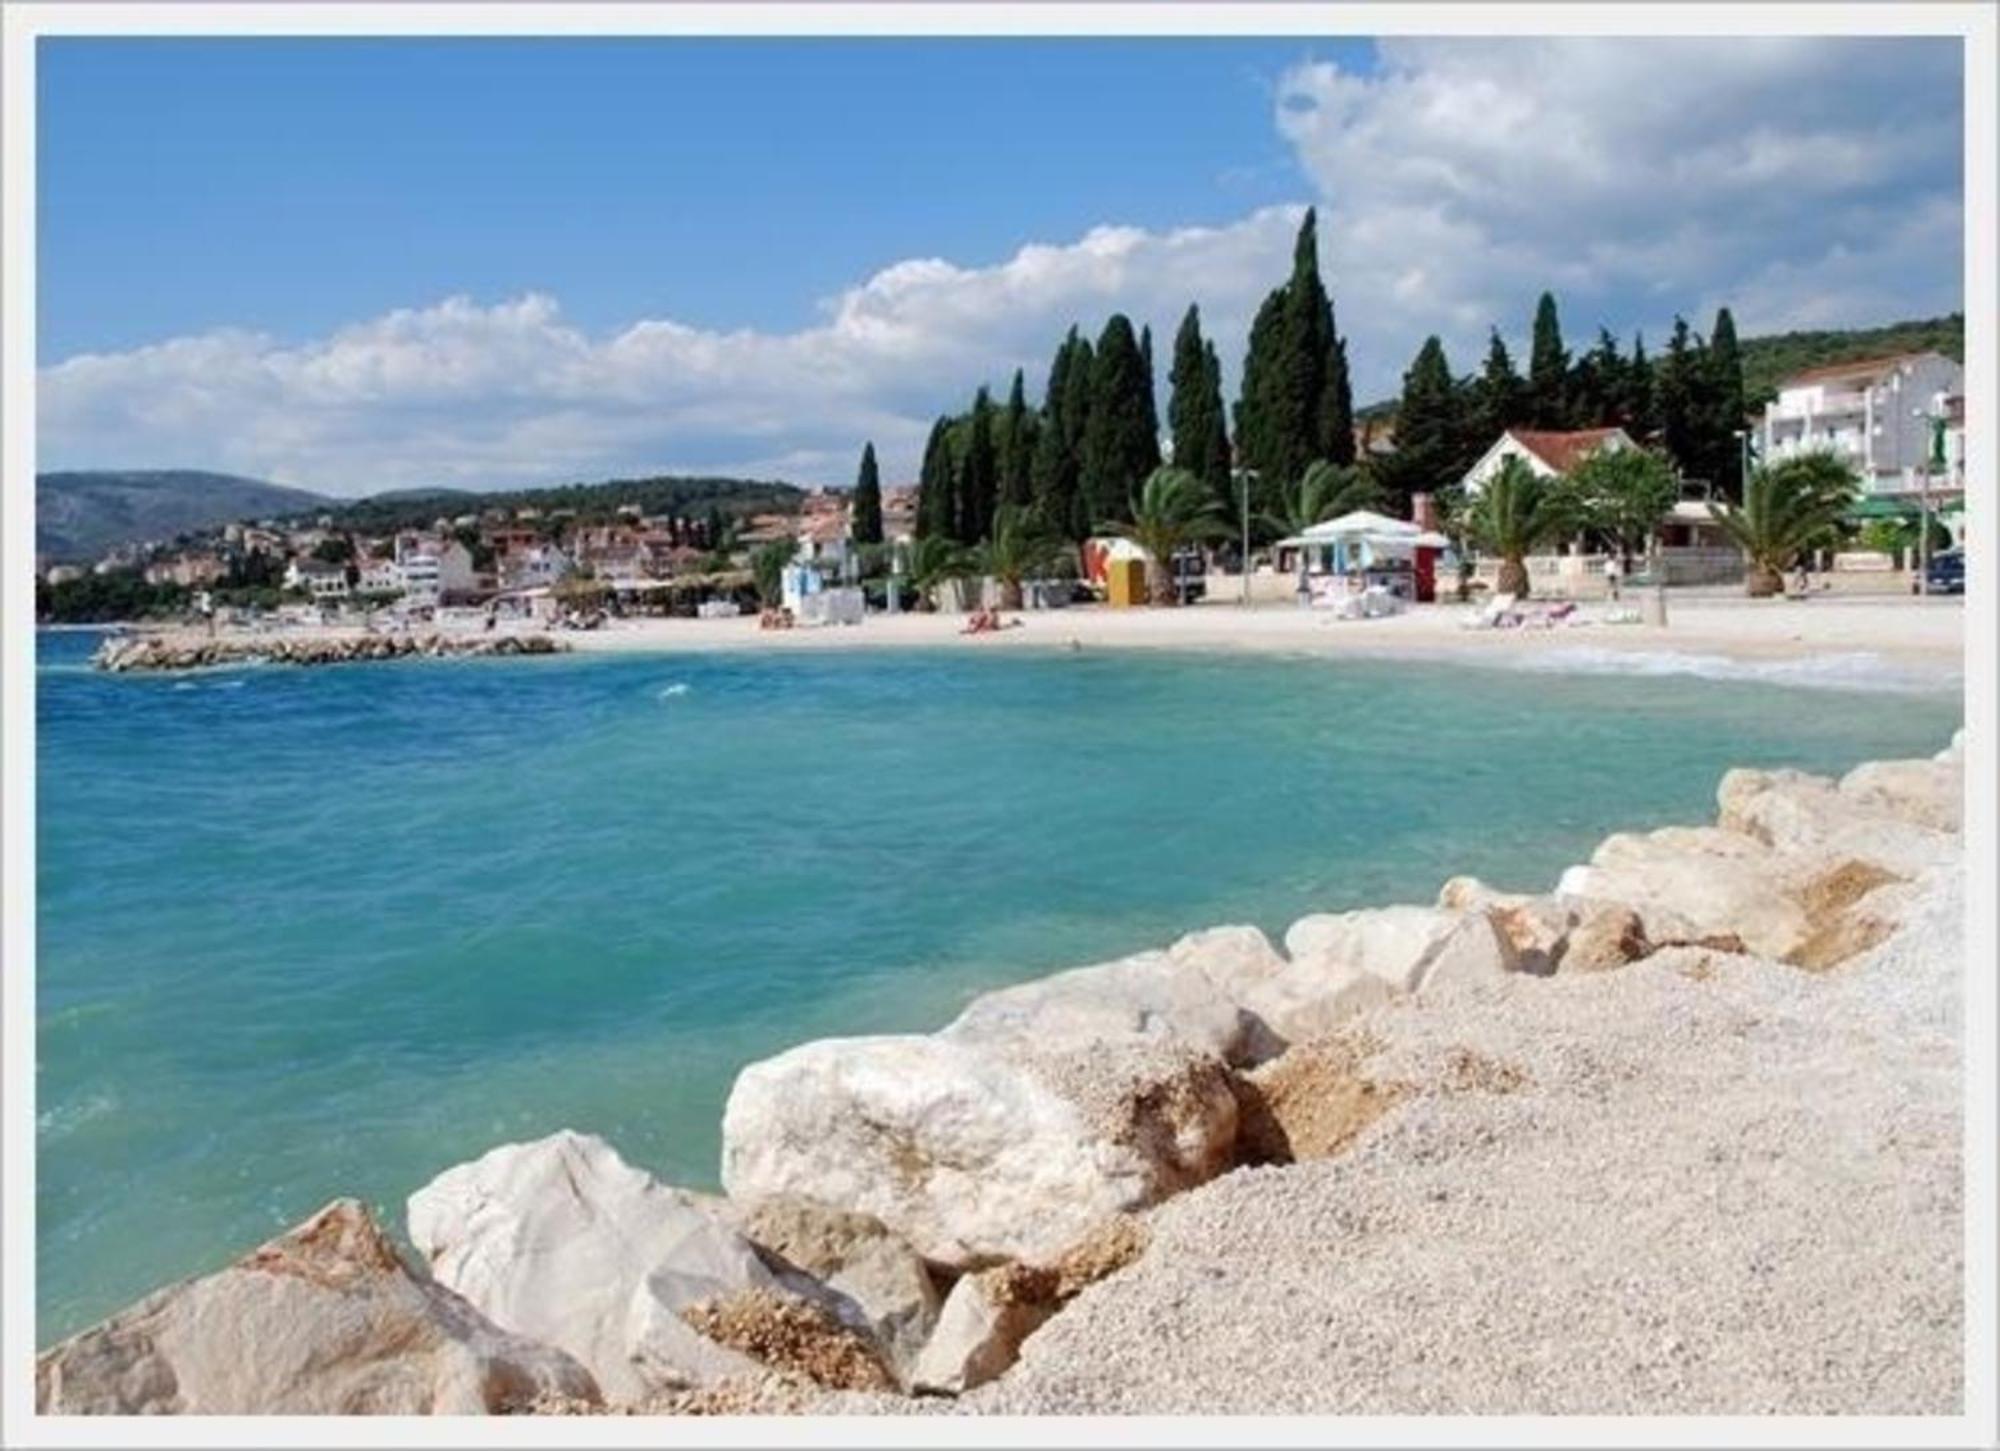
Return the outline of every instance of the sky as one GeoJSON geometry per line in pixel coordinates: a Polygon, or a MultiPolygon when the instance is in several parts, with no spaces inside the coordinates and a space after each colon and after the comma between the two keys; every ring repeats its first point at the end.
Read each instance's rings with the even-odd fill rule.
{"type": "Polygon", "coordinates": [[[1700,330],[1728,303],[1742,332],[1879,323],[1962,307],[1962,73],[1957,39],[1487,39],[1390,40],[43,39],[37,55],[39,467],[212,468],[347,495],[427,485],[484,488],[681,471],[850,484],[863,441],[874,440],[890,481],[912,478],[931,420],[1024,368],[1032,398],[1068,325],[1094,333],[1114,310],[1153,327],[1163,371],[1181,313],[1197,302],[1233,392],[1250,315],[1285,273],[1303,209],[1319,207],[1322,260],[1362,401],[1390,395],[1427,333],[1439,334],[1459,371],[1474,370],[1496,325],[1523,359],[1535,297],[1553,289],[1573,348],[1588,347],[1599,326],[1660,341],[1678,312],[1700,330]]]}

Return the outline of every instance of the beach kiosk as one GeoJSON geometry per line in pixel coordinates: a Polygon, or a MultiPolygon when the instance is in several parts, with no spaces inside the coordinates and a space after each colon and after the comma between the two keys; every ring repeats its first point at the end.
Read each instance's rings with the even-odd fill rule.
{"type": "Polygon", "coordinates": [[[1431,602],[1435,599],[1438,566],[1451,547],[1449,539],[1442,534],[1368,510],[1357,510],[1309,527],[1278,543],[1279,551],[1296,550],[1303,576],[1318,581],[1320,591],[1383,589],[1406,601],[1431,602]]]}

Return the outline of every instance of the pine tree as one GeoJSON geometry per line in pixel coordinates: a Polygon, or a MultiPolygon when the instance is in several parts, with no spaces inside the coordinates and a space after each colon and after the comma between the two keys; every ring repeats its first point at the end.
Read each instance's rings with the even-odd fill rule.
{"type": "Polygon", "coordinates": [[[1490,332],[1488,353],[1477,387],[1477,395],[1471,428],[1477,447],[1484,451],[1507,429],[1524,424],[1526,417],[1525,386],[1514,366],[1511,356],[1496,326],[1490,332]]]}
{"type": "Polygon", "coordinates": [[[1598,340],[1591,350],[1580,357],[1571,373],[1568,392],[1571,425],[1580,428],[1605,427],[1615,421],[1617,402],[1622,386],[1623,362],[1614,339],[1607,329],[1600,327],[1598,340]]]}
{"type": "Polygon", "coordinates": [[[1404,377],[1396,425],[1396,463],[1390,471],[1392,490],[1405,496],[1418,492],[1437,492],[1456,482],[1468,464],[1465,456],[1470,435],[1464,416],[1466,396],[1455,380],[1440,338],[1428,337],[1404,377]]]}
{"type": "Polygon", "coordinates": [[[1716,316],[1707,351],[1707,387],[1709,407],[1706,469],[1718,489],[1733,500],[1742,497],[1742,446],[1735,433],[1748,427],[1741,354],[1730,308],[1721,307],[1716,316]]]}
{"type": "Polygon", "coordinates": [[[882,498],[876,455],[871,440],[865,444],[852,501],[850,533],[857,544],[879,544],[883,541],[882,498]]]}
{"type": "Polygon", "coordinates": [[[917,514],[914,531],[917,538],[952,538],[955,532],[957,515],[955,482],[949,443],[949,420],[941,416],[936,420],[928,439],[920,471],[917,514]]]}
{"type": "Polygon", "coordinates": [[[1012,507],[1026,507],[1031,503],[1033,494],[1031,478],[1035,436],[1034,416],[1026,405],[1023,372],[1017,368],[1013,376],[1008,399],[999,427],[999,502],[1012,507]]]}
{"type": "Polygon", "coordinates": [[[1560,429],[1568,426],[1569,416],[1566,388],[1569,374],[1569,359],[1562,340],[1555,299],[1545,291],[1538,302],[1534,320],[1528,384],[1530,420],[1537,429],[1560,429]]]}
{"type": "Polygon", "coordinates": [[[997,500],[998,471],[993,432],[993,407],[986,387],[977,390],[970,416],[963,455],[958,462],[956,513],[954,536],[961,544],[977,544],[989,536],[997,500]]]}
{"type": "Polygon", "coordinates": [[[1237,506],[1232,494],[1227,440],[1218,366],[1213,347],[1202,338],[1198,308],[1191,303],[1176,335],[1170,382],[1169,419],[1174,466],[1199,476],[1224,508],[1233,514],[1237,506]]]}
{"type": "Polygon", "coordinates": [[[1088,512],[1089,527],[1126,516],[1139,483],[1159,464],[1158,439],[1143,356],[1128,319],[1122,314],[1113,314],[1100,336],[1091,366],[1089,411],[1082,442],[1082,463],[1079,491],[1088,512]]]}
{"type": "Polygon", "coordinates": [[[1706,392],[1704,348],[1682,317],[1676,317],[1667,350],[1656,373],[1655,386],[1661,441],[1680,469],[1690,477],[1705,480],[1702,415],[1706,392]]]}
{"type": "Polygon", "coordinates": [[[1635,333],[1633,353],[1624,371],[1619,422],[1636,441],[1645,442],[1652,438],[1659,430],[1655,393],[1655,371],[1647,356],[1642,333],[1635,333]]]}

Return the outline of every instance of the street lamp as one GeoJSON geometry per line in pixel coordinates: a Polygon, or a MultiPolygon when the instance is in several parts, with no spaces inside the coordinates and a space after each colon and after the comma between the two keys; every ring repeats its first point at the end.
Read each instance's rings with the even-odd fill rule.
{"type": "Polygon", "coordinates": [[[1922,421],[1926,427],[1920,498],[1920,534],[1918,544],[1918,559],[1919,569],[1916,593],[1927,598],[1929,591],[1930,534],[1931,522],[1931,480],[1933,469],[1943,453],[1943,437],[1944,415],[1920,408],[1912,410],[1912,416],[1922,421]]]}
{"type": "Polygon", "coordinates": [[[1256,471],[1248,468],[1238,471],[1241,487],[1241,510],[1240,603],[1247,608],[1250,601],[1250,485],[1256,471]]]}

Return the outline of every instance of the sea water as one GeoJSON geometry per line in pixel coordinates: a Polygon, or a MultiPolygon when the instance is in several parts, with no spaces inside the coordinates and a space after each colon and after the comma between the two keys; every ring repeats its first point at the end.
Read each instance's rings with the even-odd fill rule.
{"type": "Polygon", "coordinates": [[[404,1197],[433,1174],[497,1145],[571,1127],[605,1135],[631,1161],[688,1187],[715,1185],[720,1111],[738,1067],[812,1036],[931,1030],[981,990],[1235,921],[1279,931],[1302,913],[1432,897],[1450,874],[1541,890],[1611,830],[1708,819],[1719,773],[1735,764],[1840,771],[1865,758],[1935,752],[1960,718],[1957,692],[1869,694],[1685,673],[1540,672],[1373,660],[1106,653],[838,652],[412,662],[111,677],[87,669],[91,635],[43,634],[37,678],[37,1336],[44,1344],[170,1279],[215,1267],[339,1194],[360,1195],[399,1227],[404,1197]]]}

